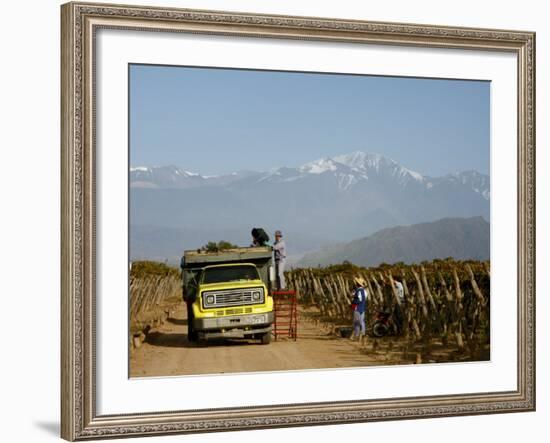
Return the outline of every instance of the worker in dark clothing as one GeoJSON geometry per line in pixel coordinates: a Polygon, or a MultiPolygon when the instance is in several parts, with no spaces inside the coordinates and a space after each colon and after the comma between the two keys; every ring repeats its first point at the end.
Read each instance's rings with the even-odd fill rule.
{"type": "MultiPolygon", "coordinates": [[[[197,332],[193,328],[193,322],[194,318],[193,309],[193,304],[196,300],[196,285],[190,284],[187,291],[186,290],[185,285],[182,289],[182,294],[183,300],[186,306],[187,316],[187,321],[188,341],[193,342],[198,341],[198,336],[197,332]]],[[[184,264],[184,257],[181,258],[180,266],[183,274],[184,264]]],[[[197,281],[199,276],[197,276],[196,279],[197,281]]]]}
{"type": "Polygon", "coordinates": [[[197,333],[193,327],[194,316],[193,311],[193,306],[192,306],[196,299],[196,295],[186,294],[185,300],[187,311],[187,322],[188,340],[191,342],[197,341],[198,337],[197,333]]]}
{"type": "Polygon", "coordinates": [[[269,237],[263,228],[253,228],[251,232],[252,238],[252,242],[251,247],[265,246],[269,246],[268,241],[269,243],[269,237]]]}

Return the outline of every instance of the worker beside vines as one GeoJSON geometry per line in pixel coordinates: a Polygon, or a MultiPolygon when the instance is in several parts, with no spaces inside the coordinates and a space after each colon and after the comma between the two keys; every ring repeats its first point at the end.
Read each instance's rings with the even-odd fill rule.
{"type": "Polygon", "coordinates": [[[366,288],[367,284],[361,277],[354,277],[353,281],[355,286],[354,295],[352,302],[353,314],[353,332],[350,338],[353,340],[358,337],[359,341],[366,334],[365,321],[365,316],[368,292],[366,288]]]}

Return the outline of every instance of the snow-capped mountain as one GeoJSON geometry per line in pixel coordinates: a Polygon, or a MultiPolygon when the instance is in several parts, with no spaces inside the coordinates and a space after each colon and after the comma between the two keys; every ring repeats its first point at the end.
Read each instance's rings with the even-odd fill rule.
{"type": "Polygon", "coordinates": [[[476,171],[459,172],[441,177],[434,177],[424,176],[399,164],[395,161],[379,154],[357,151],[349,154],[315,160],[296,168],[282,167],[273,169],[267,172],[245,171],[240,171],[229,174],[214,176],[201,175],[195,172],[191,172],[175,166],[135,167],[130,168],[130,183],[132,187],[141,188],[187,188],[207,185],[212,186],[228,185],[246,179],[243,184],[248,185],[255,182],[276,183],[286,183],[307,180],[317,177],[332,177],[335,185],[342,190],[348,190],[362,183],[370,182],[382,182],[400,185],[401,187],[410,186],[421,189],[431,189],[450,184],[455,184],[467,187],[480,195],[487,200],[490,198],[490,184],[489,177],[476,171]]]}
{"type": "Polygon", "coordinates": [[[286,167],[278,168],[262,175],[258,179],[259,182],[270,182],[274,183],[293,182],[310,179],[315,179],[321,176],[325,177],[329,176],[334,178],[336,186],[340,189],[344,190],[348,189],[359,181],[365,178],[361,174],[349,167],[330,158],[325,158],[309,162],[297,168],[290,168],[286,167]]]}
{"type": "Polygon", "coordinates": [[[167,166],[151,166],[153,167],[142,166],[130,167],[130,186],[133,188],[152,188],[175,189],[181,189],[204,186],[226,185],[232,182],[252,175],[256,175],[258,172],[248,171],[239,171],[224,175],[214,175],[210,176],[188,171],[173,165],[167,166]]]}
{"type": "Polygon", "coordinates": [[[485,175],[473,170],[469,171],[466,171],[446,176],[450,180],[455,179],[463,185],[470,187],[473,191],[483,196],[486,200],[490,200],[490,180],[489,176],[485,175]]]}
{"type": "Polygon", "coordinates": [[[220,176],[208,176],[173,166],[161,167],[133,167],[130,172],[130,224],[148,229],[135,229],[131,242],[134,251],[145,250],[139,256],[147,256],[147,251],[161,244],[177,249],[198,247],[210,240],[225,240],[240,244],[248,242],[249,228],[260,225],[268,230],[283,229],[292,239],[292,250],[296,253],[311,251],[323,245],[364,237],[378,230],[388,227],[434,221],[447,217],[471,217],[480,216],[490,220],[490,177],[472,170],[439,177],[424,176],[379,154],[354,152],[349,154],[315,160],[298,167],[282,167],[263,172],[253,171],[242,171],[220,176]],[[171,239],[163,238],[171,231],[171,239]]]}
{"type": "Polygon", "coordinates": [[[364,177],[368,179],[369,175],[378,174],[386,174],[394,178],[403,185],[412,180],[422,182],[424,179],[422,175],[417,172],[408,169],[400,165],[393,160],[379,154],[357,151],[350,154],[338,156],[335,157],[335,161],[348,166],[354,170],[362,173],[364,177]]]}
{"type": "Polygon", "coordinates": [[[424,178],[421,174],[403,167],[393,160],[377,154],[358,151],[350,154],[342,155],[331,158],[323,158],[305,164],[298,168],[280,168],[265,175],[261,180],[282,181],[288,182],[307,178],[312,175],[329,175],[333,176],[338,187],[343,190],[347,190],[360,183],[372,180],[392,181],[404,186],[411,182],[425,182],[424,178]]]}
{"type": "Polygon", "coordinates": [[[130,183],[132,187],[139,188],[182,188],[192,186],[199,186],[204,184],[204,178],[196,173],[190,172],[173,165],[167,166],[155,166],[151,167],[139,166],[130,168],[130,183]]]}
{"type": "Polygon", "coordinates": [[[330,158],[325,158],[314,161],[305,164],[298,169],[301,173],[310,174],[321,174],[327,172],[335,172],[341,169],[341,164],[330,158]]]}

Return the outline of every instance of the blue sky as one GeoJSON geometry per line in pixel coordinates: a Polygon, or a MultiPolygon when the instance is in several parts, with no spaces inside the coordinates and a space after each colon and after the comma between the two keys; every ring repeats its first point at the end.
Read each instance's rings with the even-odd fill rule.
{"type": "Polygon", "coordinates": [[[283,166],[295,167],[316,159],[357,151],[376,152],[391,158],[408,168],[432,176],[473,169],[488,174],[490,157],[490,83],[483,81],[448,80],[332,74],[322,74],[138,65],[130,65],[130,165],[135,166],[174,165],[206,175],[226,173],[244,169],[263,170],[283,166]]]}

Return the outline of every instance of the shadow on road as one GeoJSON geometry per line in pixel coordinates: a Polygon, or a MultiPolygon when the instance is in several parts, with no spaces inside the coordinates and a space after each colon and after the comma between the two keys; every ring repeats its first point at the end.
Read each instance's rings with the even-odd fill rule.
{"type": "Polygon", "coordinates": [[[181,319],[169,317],[166,321],[174,325],[187,326],[188,322],[187,319],[181,319]]]}
{"type": "Polygon", "coordinates": [[[227,340],[220,339],[205,341],[193,342],[189,342],[187,334],[183,333],[168,333],[157,331],[151,332],[146,336],[145,343],[154,346],[170,348],[194,348],[203,347],[238,346],[249,345],[259,343],[259,340],[237,340],[225,339],[227,340]]]}
{"type": "Polygon", "coordinates": [[[156,332],[151,332],[146,336],[145,343],[153,346],[168,347],[175,347],[179,348],[184,347],[196,347],[194,344],[188,341],[187,334],[179,333],[167,333],[155,331],[156,332]]]}
{"type": "Polygon", "coordinates": [[[197,345],[199,347],[221,347],[225,346],[229,347],[244,346],[248,346],[258,344],[260,344],[259,340],[245,339],[211,339],[211,340],[199,342],[197,345]]]}

